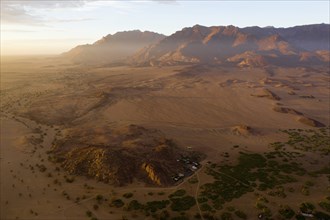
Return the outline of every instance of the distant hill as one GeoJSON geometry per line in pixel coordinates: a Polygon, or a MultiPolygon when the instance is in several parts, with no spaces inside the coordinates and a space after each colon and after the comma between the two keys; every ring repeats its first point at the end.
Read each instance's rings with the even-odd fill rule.
{"type": "Polygon", "coordinates": [[[110,34],[106,36],[92,44],[80,45],[61,55],[65,58],[69,59],[77,63],[96,64],[103,64],[115,62],[120,61],[136,52],[146,46],[157,42],[165,37],[164,35],[148,31],[142,32],[138,30],[128,31],[118,32],[113,35],[110,34]]]}
{"type": "Polygon", "coordinates": [[[131,63],[138,65],[172,65],[186,63],[204,63],[231,64],[241,66],[263,66],[271,64],[288,66],[293,65],[316,64],[321,64],[329,61],[329,38],[330,26],[327,24],[298,26],[290,28],[280,28],[268,27],[264,28],[256,27],[239,28],[234,26],[219,26],[207,27],[199,25],[183,29],[140,51],[131,57],[131,63]]]}

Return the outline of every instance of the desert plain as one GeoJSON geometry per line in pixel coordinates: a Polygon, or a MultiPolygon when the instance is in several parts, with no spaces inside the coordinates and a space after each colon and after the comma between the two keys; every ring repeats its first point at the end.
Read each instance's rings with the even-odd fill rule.
{"type": "Polygon", "coordinates": [[[276,219],[303,218],[302,214],[314,213],[314,218],[330,215],[329,130],[329,70],[326,66],[310,67],[277,67],[241,68],[234,66],[208,65],[187,65],[152,67],[76,65],[53,57],[1,57],[1,219],[168,219],[259,219],[276,219]],[[178,181],[174,180],[176,166],[182,169],[182,155],[195,155],[198,167],[178,181]],[[112,147],[118,149],[119,153],[109,157],[116,170],[102,171],[105,163],[103,154],[113,155],[112,147]],[[145,151],[150,155],[150,166],[133,161],[135,157],[143,161],[145,151]],[[80,147],[96,157],[79,156],[80,147]],[[157,151],[169,153],[168,158],[157,157],[157,151]],[[146,150],[134,150],[140,143],[146,150]]]}

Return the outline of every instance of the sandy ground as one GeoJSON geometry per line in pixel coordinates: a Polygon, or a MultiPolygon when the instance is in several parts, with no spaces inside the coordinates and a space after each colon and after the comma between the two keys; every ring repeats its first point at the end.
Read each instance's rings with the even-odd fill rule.
{"type": "MultiPolygon", "coordinates": [[[[99,193],[115,198],[126,192],[133,192],[138,200],[149,201],[148,192],[166,191],[165,196],[181,187],[185,188],[195,195],[199,185],[209,181],[209,177],[199,172],[200,184],[192,185],[186,182],[179,186],[163,189],[146,187],[140,183],[135,183],[128,187],[117,188],[80,177],[76,177],[73,183],[65,183],[65,171],[56,171],[56,165],[48,162],[46,153],[55,137],[60,138],[65,136],[70,129],[83,128],[87,130],[112,128],[125,125],[135,124],[158,129],[182,146],[205,153],[209,162],[234,162],[238,151],[233,149],[233,145],[239,145],[241,150],[252,152],[269,152],[268,144],[275,141],[285,140],[283,134],[277,133],[278,129],[299,128],[308,129],[313,127],[298,122],[295,115],[275,112],[271,109],[275,106],[289,107],[329,126],[329,76],[326,70],[319,70],[295,68],[290,69],[276,68],[271,75],[263,69],[248,69],[209,67],[195,71],[191,70],[187,71],[185,66],[154,68],[113,67],[83,68],[47,58],[22,58],[1,59],[1,219],[89,219],[86,215],[86,210],[92,210],[95,203],[95,196],[99,193]],[[281,98],[280,100],[251,96],[266,88],[270,90],[281,98]],[[232,132],[232,128],[242,124],[252,127],[253,134],[237,134],[232,132]],[[38,138],[44,133],[41,143],[30,143],[28,137],[34,136],[38,138]],[[48,169],[44,172],[39,172],[36,164],[44,164],[48,169]],[[84,196],[83,202],[75,203],[75,198],[84,196]],[[230,152],[230,159],[220,156],[225,152],[230,152]],[[62,195],[63,191],[69,193],[70,201],[62,195]],[[85,183],[95,188],[86,190],[85,183]],[[57,178],[61,185],[54,183],[57,178]],[[301,96],[313,96],[313,98],[305,98],[301,96]],[[42,131],[36,133],[36,128],[42,131]]],[[[112,209],[103,204],[98,211],[93,212],[98,219],[121,219],[123,215],[132,215],[122,210],[112,209]]],[[[242,200],[233,201],[234,205],[244,209],[245,200],[255,200],[254,194],[246,194],[242,200]]],[[[327,192],[316,187],[313,200],[317,201],[327,192]]],[[[294,196],[291,203],[296,204],[305,198],[294,196]]],[[[191,210],[192,214],[199,213],[197,205],[191,210]]],[[[308,164],[319,156],[311,155],[308,164]]],[[[326,179],[319,184],[328,184],[326,179]]]]}

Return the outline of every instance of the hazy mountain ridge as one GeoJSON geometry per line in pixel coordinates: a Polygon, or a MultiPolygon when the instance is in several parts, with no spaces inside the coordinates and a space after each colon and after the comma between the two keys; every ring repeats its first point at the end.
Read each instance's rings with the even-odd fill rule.
{"type": "Polygon", "coordinates": [[[132,57],[132,62],[138,65],[170,65],[184,63],[215,63],[219,64],[230,63],[240,66],[264,66],[269,64],[286,66],[310,64],[321,64],[329,61],[329,36],[330,26],[325,24],[315,25],[298,26],[290,28],[278,28],[268,27],[264,28],[256,27],[239,28],[234,26],[218,26],[208,27],[197,25],[190,28],[185,28],[165,38],[159,42],[140,51],[132,57]]]}
{"type": "Polygon", "coordinates": [[[80,45],[63,54],[64,57],[72,60],[77,63],[98,64],[102,64],[120,61],[133,54],[142,48],[150,44],[157,42],[165,37],[164,35],[152,32],[146,31],[142,32],[138,30],[134,30],[132,31],[128,31],[118,32],[112,35],[110,34],[106,36],[92,44],[80,45]]]}

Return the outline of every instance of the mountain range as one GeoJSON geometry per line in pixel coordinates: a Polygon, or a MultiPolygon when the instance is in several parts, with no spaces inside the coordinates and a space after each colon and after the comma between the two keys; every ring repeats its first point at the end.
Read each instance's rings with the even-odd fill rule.
{"type": "Polygon", "coordinates": [[[93,64],[107,64],[119,62],[131,65],[142,66],[155,66],[204,63],[213,64],[232,65],[242,67],[251,67],[272,65],[281,66],[323,65],[330,61],[330,45],[329,41],[330,37],[330,24],[313,24],[284,28],[266,27],[262,28],[257,26],[241,28],[232,25],[226,26],[215,26],[209,27],[198,25],[182,29],[169,36],[166,36],[152,32],[131,31],[119,32],[113,35],[109,35],[90,45],[84,45],[78,46],[62,55],[78,63],[93,64]]]}

